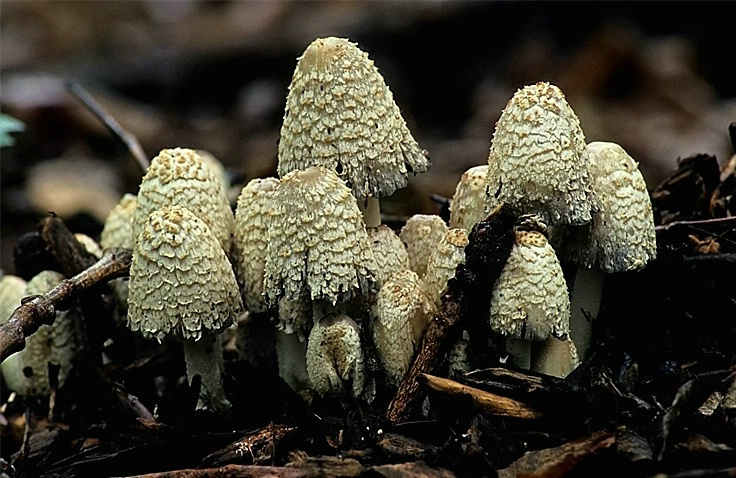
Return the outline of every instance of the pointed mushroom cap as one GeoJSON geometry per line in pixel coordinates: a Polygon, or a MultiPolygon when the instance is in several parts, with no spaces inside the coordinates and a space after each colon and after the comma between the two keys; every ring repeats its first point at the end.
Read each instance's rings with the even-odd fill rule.
{"type": "Polygon", "coordinates": [[[348,315],[332,313],[324,316],[313,327],[308,339],[306,359],[308,376],[315,391],[321,395],[338,395],[348,392],[357,397],[363,393],[366,381],[364,355],[358,326],[348,315]]]}
{"type": "Polygon", "coordinates": [[[429,158],[413,138],[385,81],[368,55],[346,39],[327,37],[314,40],[299,58],[289,89],[278,149],[278,173],[281,178],[291,171],[317,165],[338,171],[358,199],[387,196],[407,185],[409,173],[425,172],[429,167],[429,158]]]}
{"type": "Polygon", "coordinates": [[[100,244],[103,249],[114,247],[133,249],[134,238],[132,230],[133,215],[137,205],[137,196],[126,192],[122,197],[118,203],[108,215],[105,221],[100,238],[100,244]]]}
{"type": "Polygon", "coordinates": [[[270,221],[269,214],[272,208],[276,189],[280,181],[275,178],[251,179],[242,189],[238,198],[235,214],[235,228],[232,252],[233,264],[240,287],[245,305],[249,311],[258,313],[266,311],[268,307],[263,291],[263,283],[268,241],[268,226],[270,221]]]}
{"type": "Polygon", "coordinates": [[[565,257],[581,266],[589,268],[597,267],[607,273],[641,269],[656,256],[656,232],[651,201],[647,186],[635,160],[619,145],[611,142],[590,142],[583,151],[583,158],[590,164],[593,191],[600,205],[600,211],[593,214],[593,222],[572,232],[570,243],[565,246],[565,257]]]}
{"type": "Polygon", "coordinates": [[[295,170],[283,177],[276,191],[269,230],[264,285],[265,292],[270,301],[274,302],[282,297],[296,301],[306,292],[312,300],[325,299],[333,304],[346,301],[360,294],[366,294],[374,288],[376,264],[362,217],[356,201],[344,183],[333,170],[322,167],[311,167],[303,171],[295,170]]]}
{"type": "Polygon", "coordinates": [[[145,226],[149,214],[168,205],[177,205],[185,207],[206,223],[220,243],[225,252],[229,254],[234,227],[234,215],[220,181],[210,167],[205,165],[200,155],[194,150],[183,148],[163,149],[151,162],[147,172],[141,182],[137,198],[137,206],[133,214],[132,229],[133,237],[137,238],[145,226]]]}
{"type": "Polygon", "coordinates": [[[434,301],[427,292],[423,283],[414,271],[406,270],[394,273],[379,291],[371,310],[374,343],[389,384],[397,387],[408,370],[416,348],[420,343],[422,334],[436,311],[434,301]]]}
{"type": "Polygon", "coordinates": [[[521,216],[519,226],[515,227],[515,243],[507,260],[492,290],[490,310],[490,323],[492,330],[510,337],[529,340],[544,340],[550,335],[563,336],[569,332],[570,303],[566,284],[559,260],[543,232],[547,228],[534,216],[521,216]]]}
{"type": "Polygon", "coordinates": [[[377,227],[368,227],[367,231],[374,257],[381,259],[377,261],[377,284],[379,287],[387,281],[391,275],[397,272],[410,269],[408,253],[403,243],[396,232],[386,225],[380,225],[377,227]]]}
{"type": "Polygon", "coordinates": [[[431,253],[428,262],[426,274],[422,279],[430,296],[439,305],[442,292],[446,288],[448,280],[454,277],[456,267],[460,264],[465,262],[465,249],[469,241],[466,229],[460,228],[450,228],[445,234],[431,253]]]}
{"type": "Polygon", "coordinates": [[[437,246],[442,238],[448,230],[448,226],[440,216],[435,214],[415,214],[408,219],[400,231],[399,236],[407,248],[411,270],[415,272],[419,277],[423,277],[426,272],[428,262],[430,254],[437,246]]]}
{"type": "Polygon", "coordinates": [[[197,340],[204,335],[220,332],[232,324],[234,319],[242,309],[242,302],[232,267],[217,239],[206,224],[186,208],[179,206],[169,206],[151,213],[136,243],[130,270],[128,320],[129,327],[147,337],[161,341],[166,337],[197,340]]]}
{"type": "Polygon", "coordinates": [[[465,171],[457,185],[449,206],[450,212],[449,227],[454,228],[463,228],[470,232],[473,226],[482,220],[486,218],[485,207],[486,184],[488,165],[486,164],[472,167],[465,171]]]}
{"type": "Polygon", "coordinates": [[[557,86],[543,81],[518,90],[509,101],[496,124],[488,159],[486,213],[502,201],[512,207],[517,215],[534,213],[540,215],[545,223],[551,226],[562,224],[583,225],[591,220],[591,211],[596,209],[590,188],[591,179],[588,165],[581,157],[586,142],[578,118],[557,86]]]}

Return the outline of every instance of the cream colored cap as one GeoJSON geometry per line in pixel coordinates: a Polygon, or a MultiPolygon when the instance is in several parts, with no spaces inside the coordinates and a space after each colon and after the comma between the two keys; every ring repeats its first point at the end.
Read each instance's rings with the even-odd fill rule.
{"type": "Polygon", "coordinates": [[[377,283],[379,287],[387,281],[391,275],[397,272],[410,269],[408,253],[403,243],[396,232],[387,225],[383,224],[376,227],[368,227],[367,231],[374,257],[378,258],[377,263],[377,283]]]}
{"type": "Polygon", "coordinates": [[[446,288],[448,280],[454,277],[456,267],[460,264],[465,262],[465,247],[469,244],[468,234],[466,229],[458,228],[450,228],[445,234],[431,253],[429,257],[427,268],[423,281],[426,285],[426,289],[435,302],[439,305],[442,292],[446,288]]]}
{"type": "Polygon", "coordinates": [[[486,218],[485,207],[486,184],[488,165],[478,165],[470,168],[463,173],[460,180],[457,185],[449,206],[450,212],[449,227],[454,228],[463,228],[470,231],[474,225],[482,220],[486,218]]]}
{"type": "Polygon", "coordinates": [[[289,89],[278,149],[278,175],[282,177],[291,171],[317,165],[338,171],[358,199],[387,196],[408,184],[408,174],[426,172],[430,164],[427,152],[421,149],[409,130],[389,88],[368,54],[346,39],[329,37],[315,39],[298,59],[289,89]]]}
{"type": "Polygon", "coordinates": [[[126,192],[122,197],[118,203],[108,215],[104,224],[100,239],[100,246],[104,249],[114,247],[133,249],[134,239],[132,228],[133,215],[137,205],[137,196],[126,192]]]}
{"type": "Polygon", "coordinates": [[[134,249],[130,275],[127,319],[129,327],[147,337],[161,341],[166,337],[197,340],[204,335],[220,332],[232,324],[234,319],[242,309],[242,302],[232,267],[217,239],[206,224],[186,208],[179,206],[170,206],[153,212],[149,217],[134,249]]]}
{"type": "Polygon", "coordinates": [[[448,226],[439,215],[431,214],[415,214],[408,219],[400,231],[399,236],[407,249],[411,270],[415,272],[419,277],[423,277],[426,272],[430,254],[437,246],[442,238],[448,230],[448,226]]]}

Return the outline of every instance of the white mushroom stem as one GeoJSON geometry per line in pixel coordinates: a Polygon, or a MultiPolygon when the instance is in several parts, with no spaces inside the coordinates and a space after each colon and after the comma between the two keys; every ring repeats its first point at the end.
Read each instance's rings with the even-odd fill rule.
{"type": "Polygon", "coordinates": [[[604,280],[604,273],[598,269],[591,269],[578,266],[571,290],[570,336],[578,351],[579,357],[584,358],[590,345],[592,334],[592,321],[598,316],[602,299],[604,280]]]}
{"type": "Polygon", "coordinates": [[[513,358],[513,363],[519,368],[525,370],[529,370],[531,366],[531,341],[529,340],[516,338],[508,336],[506,338],[506,350],[513,358]]]}
{"type": "Polygon", "coordinates": [[[218,411],[227,411],[231,406],[225,395],[221,373],[223,365],[222,347],[218,335],[203,335],[199,340],[182,339],[188,381],[190,385],[196,375],[200,375],[202,388],[201,394],[204,398],[204,403],[210,403],[213,410],[218,411]]]}
{"type": "Polygon", "coordinates": [[[366,227],[378,227],[381,223],[380,204],[378,198],[372,197],[368,197],[363,200],[358,202],[366,227]]]}

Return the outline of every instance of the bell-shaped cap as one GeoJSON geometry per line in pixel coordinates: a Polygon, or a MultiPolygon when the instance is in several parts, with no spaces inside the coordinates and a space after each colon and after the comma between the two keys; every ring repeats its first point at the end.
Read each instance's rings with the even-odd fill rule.
{"type": "Polygon", "coordinates": [[[413,214],[406,222],[400,231],[399,236],[406,248],[409,257],[410,269],[416,273],[419,277],[423,277],[426,273],[429,257],[449,228],[440,216],[435,214],[413,214]]]}
{"type": "Polygon", "coordinates": [[[100,237],[100,246],[104,249],[114,247],[133,249],[134,239],[132,228],[133,215],[137,205],[137,196],[126,192],[121,198],[116,206],[111,210],[106,219],[100,237]]]}
{"type": "Polygon", "coordinates": [[[449,207],[450,212],[449,227],[454,228],[464,228],[469,232],[475,224],[486,218],[485,207],[486,184],[488,164],[471,167],[462,174],[462,175],[457,185],[449,207]]]}
{"type": "Polygon", "coordinates": [[[465,247],[469,244],[468,233],[464,228],[450,228],[445,234],[431,253],[428,261],[427,270],[424,277],[422,278],[428,292],[435,302],[439,305],[442,292],[446,288],[448,280],[454,277],[456,268],[460,264],[465,262],[465,247]]]}
{"type": "Polygon", "coordinates": [[[397,272],[410,269],[408,253],[403,243],[396,232],[385,224],[374,227],[368,227],[367,231],[374,257],[381,259],[377,261],[377,283],[379,287],[387,281],[391,275],[397,272]]]}
{"type": "Polygon", "coordinates": [[[293,170],[302,170],[312,166],[321,166],[338,171],[357,199],[385,197],[408,184],[408,174],[425,172],[430,164],[427,152],[421,149],[409,130],[389,88],[368,54],[346,39],[327,37],[314,40],[299,58],[289,88],[278,148],[278,173],[281,178],[293,170]]]}

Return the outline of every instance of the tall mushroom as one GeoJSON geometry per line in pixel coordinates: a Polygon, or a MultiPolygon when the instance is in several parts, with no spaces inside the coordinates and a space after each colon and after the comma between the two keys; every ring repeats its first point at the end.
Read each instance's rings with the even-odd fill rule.
{"type": "Polygon", "coordinates": [[[486,212],[490,212],[499,203],[507,203],[517,215],[528,214],[538,214],[546,225],[570,224],[579,225],[591,221],[591,211],[596,210],[597,206],[591,192],[589,166],[581,156],[585,145],[585,139],[577,116],[558,87],[546,82],[540,82],[518,90],[508,102],[496,124],[488,159],[487,180],[486,212]]]}
{"type": "Polygon", "coordinates": [[[656,232],[651,201],[645,181],[636,161],[619,145],[611,142],[591,142],[586,146],[582,156],[589,166],[592,178],[592,191],[600,206],[589,225],[563,228],[553,233],[553,240],[561,258],[578,266],[571,292],[572,311],[571,320],[571,335],[580,355],[584,356],[589,346],[592,332],[591,325],[585,314],[595,318],[598,314],[603,292],[604,274],[640,270],[656,257],[656,232]]]}
{"type": "Polygon", "coordinates": [[[430,164],[427,152],[421,149],[408,128],[389,88],[368,54],[346,39],[328,37],[315,39],[298,59],[288,93],[278,149],[278,175],[282,177],[293,170],[302,170],[312,166],[322,166],[336,171],[349,186],[365,214],[365,224],[370,227],[378,226],[381,222],[378,199],[408,185],[408,174],[425,172],[430,164]]]}
{"type": "Polygon", "coordinates": [[[174,205],[157,210],[150,214],[136,241],[130,270],[128,324],[131,329],[139,332],[145,337],[161,341],[168,338],[180,341],[183,345],[188,379],[191,383],[196,375],[200,375],[205,399],[216,410],[227,410],[229,406],[222,383],[223,362],[221,346],[218,334],[233,323],[234,318],[242,309],[242,302],[233,269],[220,243],[207,224],[186,208],[174,205]]]}

